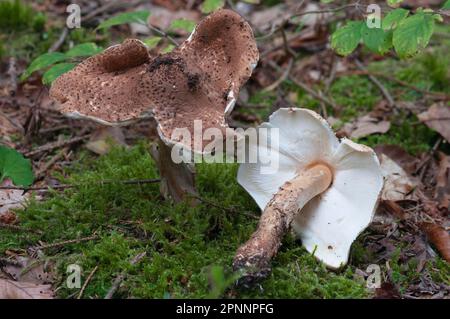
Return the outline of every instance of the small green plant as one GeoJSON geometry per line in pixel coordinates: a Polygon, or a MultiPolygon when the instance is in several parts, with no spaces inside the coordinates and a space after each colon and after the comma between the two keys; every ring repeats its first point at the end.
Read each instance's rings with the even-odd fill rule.
{"type": "Polygon", "coordinates": [[[81,57],[89,57],[102,51],[102,48],[98,47],[95,43],[84,43],[75,46],[65,53],[57,52],[52,52],[41,55],[34,60],[32,62],[21,76],[22,81],[29,77],[33,72],[45,69],[47,70],[43,76],[43,84],[50,84],[60,75],[71,70],[78,63],[70,62],[66,62],[81,57]]]}
{"type": "Polygon", "coordinates": [[[30,186],[33,182],[33,175],[30,160],[24,158],[20,153],[13,149],[0,145],[0,183],[4,181],[4,179],[9,178],[11,179],[14,185],[21,186],[30,186]]]}
{"type": "MultiPolygon", "coordinates": [[[[338,54],[346,56],[353,52],[361,42],[370,50],[381,55],[388,53],[393,48],[399,57],[403,59],[410,58],[416,55],[420,52],[427,46],[434,31],[436,21],[443,21],[440,11],[448,10],[450,4],[448,0],[440,10],[436,11],[429,9],[418,8],[414,13],[402,8],[397,8],[389,12],[380,22],[380,27],[369,26],[368,21],[350,21],[344,26],[338,29],[332,34],[331,41],[331,46],[338,54]]],[[[403,1],[393,0],[388,0],[388,5],[396,7],[403,1]]],[[[367,18],[375,19],[373,15],[367,18]]]]}
{"type": "Polygon", "coordinates": [[[202,12],[207,14],[219,9],[223,7],[225,3],[225,1],[223,0],[204,0],[201,6],[201,10],[202,12]]]}

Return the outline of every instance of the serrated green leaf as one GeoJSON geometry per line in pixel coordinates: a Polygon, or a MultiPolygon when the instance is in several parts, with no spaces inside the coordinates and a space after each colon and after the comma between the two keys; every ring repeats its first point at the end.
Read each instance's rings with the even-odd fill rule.
{"type": "Polygon", "coordinates": [[[44,85],[49,85],[57,78],[61,75],[69,71],[74,68],[77,64],[75,63],[59,63],[61,64],[56,64],[50,68],[50,69],[45,72],[42,78],[42,81],[44,85]]]}
{"type": "Polygon", "coordinates": [[[403,20],[394,31],[393,36],[393,43],[395,50],[400,58],[408,58],[413,56],[426,47],[433,33],[435,22],[433,15],[422,12],[420,12],[403,20]]]}
{"type": "Polygon", "coordinates": [[[345,26],[338,29],[332,34],[331,43],[332,48],[340,55],[347,55],[354,51],[358,45],[361,39],[361,29],[364,23],[361,21],[350,21],[345,26]]]}
{"type": "Polygon", "coordinates": [[[149,38],[142,41],[147,45],[147,47],[151,49],[156,47],[161,40],[163,38],[156,36],[149,38]]]}
{"type": "Polygon", "coordinates": [[[444,4],[442,8],[440,9],[445,10],[450,10],[450,0],[447,0],[444,4]]]}
{"type": "Polygon", "coordinates": [[[54,64],[55,63],[63,61],[67,59],[67,57],[65,54],[58,52],[52,52],[50,53],[46,53],[42,55],[41,55],[34,60],[33,61],[22,75],[21,78],[22,81],[29,77],[33,72],[40,70],[54,64]]]}
{"type": "Polygon", "coordinates": [[[191,32],[193,31],[196,25],[196,22],[191,20],[186,19],[182,18],[184,19],[177,19],[172,21],[170,27],[171,30],[175,30],[180,29],[184,30],[190,33],[191,32]]]}
{"type": "Polygon", "coordinates": [[[409,13],[409,11],[405,9],[399,8],[393,10],[386,15],[386,16],[382,21],[382,29],[386,30],[395,29],[401,21],[407,17],[409,13]]]}
{"type": "Polygon", "coordinates": [[[90,43],[85,43],[74,46],[74,47],[65,53],[67,57],[85,57],[94,55],[102,51],[102,48],[98,47],[95,43],[89,42],[90,43]]]}
{"type": "Polygon", "coordinates": [[[361,31],[363,41],[366,46],[372,51],[379,54],[384,54],[388,52],[392,46],[392,31],[385,31],[380,28],[368,28],[365,23],[361,31]]]}
{"type": "Polygon", "coordinates": [[[201,11],[204,13],[210,13],[219,9],[223,7],[225,3],[225,1],[223,0],[206,0],[202,3],[201,7],[201,11]]]}
{"type": "Polygon", "coordinates": [[[32,184],[34,179],[31,164],[29,159],[25,159],[20,153],[13,149],[2,146],[0,146],[0,183],[6,178],[10,178],[15,186],[28,186],[32,184]]]}
{"type": "Polygon", "coordinates": [[[146,10],[140,10],[142,11],[128,12],[122,13],[108,19],[99,24],[97,28],[95,29],[102,29],[109,28],[113,26],[129,23],[141,23],[146,24],[146,22],[150,14],[150,11],[146,10]]]}
{"type": "Polygon", "coordinates": [[[388,0],[386,1],[388,5],[389,6],[394,8],[398,8],[400,5],[404,0],[388,0]]]}

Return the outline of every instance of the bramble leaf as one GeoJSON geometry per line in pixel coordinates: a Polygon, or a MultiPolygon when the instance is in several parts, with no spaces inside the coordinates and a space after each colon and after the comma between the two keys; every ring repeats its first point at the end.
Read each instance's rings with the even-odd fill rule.
{"type": "Polygon", "coordinates": [[[358,45],[361,39],[361,29],[364,23],[361,21],[350,21],[345,26],[338,29],[332,34],[331,43],[332,48],[340,55],[347,55],[354,51],[358,45]]]}
{"type": "Polygon", "coordinates": [[[29,159],[25,159],[20,153],[13,149],[4,146],[0,146],[0,183],[6,178],[10,178],[15,186],[28,186],[32,184],[34,179],[30,161],[29,159]]]}
{"type": "Polygon", "coordinates": [[[400,58],[408,58],[413,56],[426,47],[430,39],[434,29],[435,22],[435,18],[432,14],[428,14],[423,12],[419,12],[414,15],[402,20],[398,26],[394,31],[393,36],[393,43],[395,50],[400,58]]]}
{"type": "Polygon", "coordinates": [[[385,31],[380,28],[368,28],[365,23],[361,31],[363,41],[366,46],[372,51],[379,54],[384,54],[389,51],[392,46],[392,31],[385,31]]]}
{"type": "Polygon", "coordinates": [[[401,21],[407,17],[409,13],[409,11],[405,9],[399,8],[394,10],[393,10],[387,14],[385,18],[382,21],[382,29],[386,30],[395,29],[401,21]]]}

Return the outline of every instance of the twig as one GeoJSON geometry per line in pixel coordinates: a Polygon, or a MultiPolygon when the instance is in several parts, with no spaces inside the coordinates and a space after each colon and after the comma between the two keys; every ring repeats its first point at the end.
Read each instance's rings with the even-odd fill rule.
{"type": "Polygon", "coordinates": [[[176,46],[179,46],[179,44],[174,38],[169,35],[164,31],[154,26],[149,23],[145,25],[151,30],[155,32],[161,36],[168,39],[173,44],[176,46]]]}
{"type": "Polygon", "coordinates": [[[51,248],[55,248],[63,246],[70,244],[79,243],[81,242],[95,240],[99,238],[97,235],[94,235],[90,236],[81,238],[68,240],[54,243],[52,244],[42,245],[35,247],[34,248],[34,249],[39,250],[51,248]]]}
{"type": "MultiPolygon", "coordinates": [[[[61,185],[48,186],[36,187],[32,187],[10,186],[0,186],[0,190],[13,190],[34,191],[47,191],[59,189],[65,189],[81,187],[88,184],[63,184],[61,185]]],[[[95,185],[101,185],[99,186],[111,184],[118,183],[126,185],[138,185],[156,183],[160,182],[160,179],[137,179],[135,180],[123,180],[125,181],[117,180],[104,180],[93,183],[95,185]]]]}
{"type": "Polygon", "coordinates": [[[52,45],[49,49],[48,51],[49,53],[57,51],[63,44],[69,32],[68,28],[66,27],[64,27],[59,37],[52,45]]]}
{"type": "Polygon", "coordinates": [[[81,289],[77,298],[77,299],[81,299],[82,296],[87,286],[91,280],[96,271],[97,271],[98,267],[99,266],[95,266],[94,268],[88,276],[81,289]]]}
{"type": "MultiPolygon", "coordinates": [[[[379,89],[383,95],[386,99],[390,107],[394,107],[395,106],[395,102],[393,98],[389,92],[383,84],[373,75],[369,73],[367,75],[370,81],[372,81],[379,89]]],[[[357,59],[354,59],[355,63],[359,69],[363,71],[367,71],[367,70],[361,62],[357,59]]]]}
{"type": "MultiPolygon", "coordinates": [[[[298,80],[291,75],[289,75],[288,79],[308,93],[308,94],[321,101],[330,106],[334,109],[338,109],[339,108],[335,103],[323,96],[323,95],[319,94],[302,82],[298,80]]],[[[276,70],[280,71],[281,69],[282,68],[272,61],[267,62],[270,66],[276,70]]]]}
{"type": "Polygon", "coordinates": [[[16,225],[8,224],[4,223],[0,223],[0,228],[11,229],[9,230],[19,231],[30,232],[38,234],[42,234],[43,232],[39,230],[37,230],[26,228],[16,225]]]}
{"type": "MultiPolygon", "coordinates": [[[[115,293],[126,276],[126,271],[122,271],[115,279],[110,289],[104,298],[105,299],[111,299],[115,293]]],[[[145,256],[147,252],[142,252],[134,257],[130,262],[130,265],[134,265],[141,261],[145,256]]]]}
{"type": "Polygon", "coordinates": [[[269,92],[274,90],[289,77],[291,71],[294,63],[294,58],[291,58],[289,61],[287,68],[286,68],[281,76],[273,83],[262,90],[264,92],[269,92]]]}
{"type": "Polygon", "coordinates": [[[65,156],[69,149],[68,147],[65,147],[48,161],[44,166],[44,167],[37,171],[36,175],[35,180],[38,180],[42,178],[46,171],[52,167],[59,159],[65,156]]]}
{"type": "Polygon", "coordinates": [[[295,17],[298,17],[311,14],[333,13],[335,13],[344,10],[348,8],[358,8],[360,4],[358,0],[356,3],[348,4],[340,6],[335,8],[329,9],[319,10],[315,10],[303,12],[298,13],[291,15],[289,19],[291,19],[295,17]]]}
{"type": "Polygon", "coordinates": [[[72,138],[68,140],[52,142],[39,147],[36,149],[32,151],[25,153],[25,156],[30,157],[31,157],[42,152],[50,151],[59,148],[67,146],[73,144],[77,143],[89,137],[90,135],[91,134],[87,134],[82,136],[72,138]]]}

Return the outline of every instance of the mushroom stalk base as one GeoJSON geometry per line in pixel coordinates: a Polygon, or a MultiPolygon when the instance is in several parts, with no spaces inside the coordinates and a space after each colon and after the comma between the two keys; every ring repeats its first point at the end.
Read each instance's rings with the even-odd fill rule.
{"type": "Polygon", "coordinates": [[[238,249],[233,262],[233,268],[236,270],[244,270],[244,274],[239,280],[239,284],[246,286],[250,285],[259,279],[267,277],[271,270],[270,261],[277,253],[284,235],[289,231],[292,221],[299,211],[314,197],[328,189],[331,184],[333,178],[333,174],[329,167],[323,164],[316,164],[303,171],[293,179],[285,183],[273,197],[264,210],[260,219],[257,230],[247,242],[238,249]]]}

